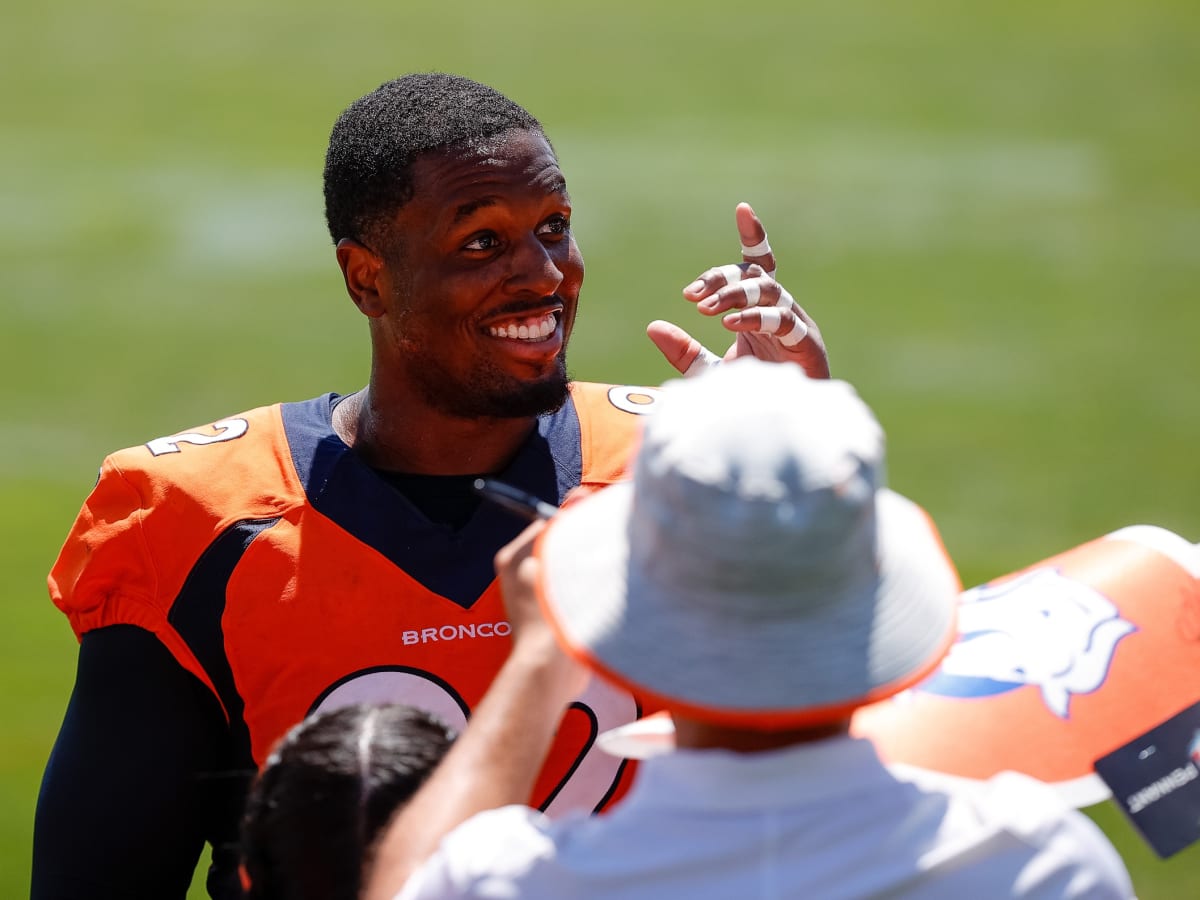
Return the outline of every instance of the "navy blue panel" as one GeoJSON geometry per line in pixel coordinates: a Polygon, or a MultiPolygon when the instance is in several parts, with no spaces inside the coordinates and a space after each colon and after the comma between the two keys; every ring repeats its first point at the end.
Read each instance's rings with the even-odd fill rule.
{"type": "MultiPolygon", "coordinates": [[[[360,541],[376,550],[425,587],[466,609],[474,604],[494,579],[493,558],[497,550],[518,534],[526,524],[519,518],[491,503],[481,504],[467,525],[458,530],[430,521],[396,489],[361,460],[332,430],[331,415],[336,395],[330,394],[303,402],[282,405],[282,416],[295,467],[313,507],[360,541]]],[[[574,405],[569,401],[558,412],[539,418],[538,425],[505,472],[490,473],[557,505],[566,493],[580,483],[582,468],[579,423],[574,405]]]]}
{"type": "Polygon", "coordinates": [[[239,693],[226,655],[222,621],[228,581],[254,537],[280,520],[273,518],[232,523],[205,551],[190,572],[168,615],[168,620],[192,651],[210,678],[229,717],[235,765],[254,769],[249,732],[244,719],[244,702],[239,693]]]}
{"type": "Polygon", "coordinates": [[[538,430],[549,449],[555,473],[557,496],[533,491],[543,498],[560,505],[566,494],[580,484],[582,476],[582,460],[581,431],[576,407],[569,401],[555,414],[539,418],[538,430]]]}

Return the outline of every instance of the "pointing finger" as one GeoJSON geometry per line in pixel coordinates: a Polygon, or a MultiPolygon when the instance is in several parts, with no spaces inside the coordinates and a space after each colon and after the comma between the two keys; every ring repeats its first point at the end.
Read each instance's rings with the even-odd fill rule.
{"type": "Polygon", "coordinates": [[[744,202],[738,204],[735,210],[735,214],[741,245],[743,260],[747,263],[759,264],[769,277],[775,278],[776,262],[765,229],[750,205],[744,202]]]}

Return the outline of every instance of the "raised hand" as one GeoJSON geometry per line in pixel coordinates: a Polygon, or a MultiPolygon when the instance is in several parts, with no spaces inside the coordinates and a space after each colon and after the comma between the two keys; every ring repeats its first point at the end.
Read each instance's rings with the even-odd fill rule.
{"type": "Polygon", "coordinates": [[[723,326],[737,335],[734,342],[720,359],[681,328],[665,321],[651,322],[647,334],[672,365],[683,374],[692,375],[723,359],[731,360],[748,354],[767,361],[793,362],[802,366],[810,377],[829,377],[828,360],[823,340],[815,322],[774,277],[776,261],[761,222],[748,203],[740,203],[735,212],[744,263],[720,266],[707,270],[683,290],[683,297],[694,304],[702,315],[722,317],[723,326]]]}

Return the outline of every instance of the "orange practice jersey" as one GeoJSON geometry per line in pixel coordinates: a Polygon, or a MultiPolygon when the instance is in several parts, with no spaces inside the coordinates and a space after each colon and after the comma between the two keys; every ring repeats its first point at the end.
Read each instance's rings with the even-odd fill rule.
{"type": "MultiPolygon", "coordinates": [[[[273,744],[289,727],[311,712],[356,701],[397,701],[422,706],[460,728],[508,654],[510,630],[493,572],[493,557],[525,524],[495,504],[482,503],[461,530],[432,523],[344,444],[330,427],[335,394],[307,401],[266,407],[110,455],[49,576],[50,594],[78,635],[113,624],[132,624],[155,634],[181,664],[212,690],[226,711],[236,749],[247,764],[260,765],[273,744]]],[[[546,416],[501,478],[554,503],[578,485],[603,486],[623,477],[638,431],[638,415],[653,402],[653,391],[576,382],[563,409],[546,416]]],[[[531,802],[551,812],[599,808],[623,791],[629,776],[622,761],[593,747],[597,733],[632,720],[641,712],[631,696],[595,679],[567,713],[531,802]]]]}

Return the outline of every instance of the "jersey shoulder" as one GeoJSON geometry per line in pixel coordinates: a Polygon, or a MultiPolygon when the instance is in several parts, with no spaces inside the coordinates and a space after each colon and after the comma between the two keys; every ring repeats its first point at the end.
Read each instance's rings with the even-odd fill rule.
{"type": "Polygon", "coordinates": [[[598,486],[625,479],[629,476],[629,468],[640,437],[644,417],[653,412],[660,392],[651,387],[584,382],[573,382],[571,389],[572,401],[578,416],[581,448],[584,464],[583,483],[598,486]]]}
{"type": "Polygon", "coordinates": [[[107,481],[118,482],[135,493],[143,525],[160,521],[170,526],[174,540],[187,542],[194,529],[201,537],[218,533],[233,522],[279,516],[304,498],[304,491],[292,463],[287,436],[283,426],[280,403],[231,416],[113,453],[103,464],[97,489],[107,481]]]}
{"type": "Polygon", "coordinates": [[[236,522],[277,518],[304,500],[304,493],[291,462],[278,404],[246,412],[112,453],[103,462],[97,483],[82,506],[47,580],[52,599],[68,616],[77,634],[110,624],[134,624],[156,632],[194,564],[216,537],[236,522]]]}

